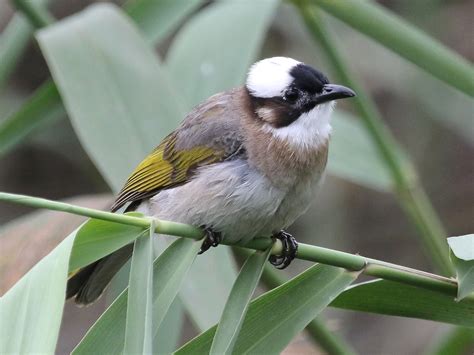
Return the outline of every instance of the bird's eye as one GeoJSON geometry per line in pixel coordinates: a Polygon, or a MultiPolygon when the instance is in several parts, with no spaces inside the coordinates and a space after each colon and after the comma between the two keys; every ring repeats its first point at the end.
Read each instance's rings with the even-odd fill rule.
{"type": "Polygon", "coordinates": [[[289,102],[292,103],[296,102],[297,101],[299,97],[299,93],[298,90],[293,89],[289,89],[285,92],[284,96],[284,100],[289,102]]]}

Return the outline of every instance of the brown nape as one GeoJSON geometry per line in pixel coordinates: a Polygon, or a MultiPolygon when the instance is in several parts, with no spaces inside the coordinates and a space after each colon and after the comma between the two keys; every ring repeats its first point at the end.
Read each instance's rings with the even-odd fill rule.
{"type": "MultiPolygon", "coordinates": [[[[301,179],[310,178],[315,173],[322,173],[327,163],[329,139],[325,144],[315,147],[296,146],[292,145],[287,141],[274,137],[270,130],[264,127],[269,123],[256,113],[259,107],[246,89],[240,91],[240,100],[242,104],[244,114],[242,118],[242,123],[245,134],[245,146],[250,162],[277,186],[286,186],[295,182],[294,179],[301,179]]],[[[271,126],[275,129],[279,128],[271,126]]]]}

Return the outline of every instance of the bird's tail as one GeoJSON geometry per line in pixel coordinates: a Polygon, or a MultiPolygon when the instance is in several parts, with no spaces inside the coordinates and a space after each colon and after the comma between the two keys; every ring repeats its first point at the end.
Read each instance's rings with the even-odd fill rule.
{"type": "Polygon", "coordinates": [[[133,251],[133,244],[129,244],[109,255],[81,269],[77,272],[69,279],[67,284],[66,299],[74,297],[77,304],[85,305],[95,302],[101,295],[114,276],[128,260],[131,256],[133,251]]]}

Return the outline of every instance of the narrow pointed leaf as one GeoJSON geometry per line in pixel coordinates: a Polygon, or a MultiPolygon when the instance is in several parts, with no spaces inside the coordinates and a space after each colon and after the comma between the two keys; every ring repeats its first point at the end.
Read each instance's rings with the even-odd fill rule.
{"type": "Polygon", "coordinates": [[[453,324],[463,326],[474,327],[474,300],[465,300],[457,303],[453,298],[444,294],[391,281],[381,280],[375,280],[354,285],[349,288],[335,299],[329,306],[346,309],[379,314],[423,319],[453,324]]]}
{"type": "Polygon", "coordinates": [[[155,224],[151,222],[150,229],[145,234],[135,240],[131,264],[130,277],[128,294],[125,339],[124,353],[153,354],[152,330],[153,316],[152,302],[153,278],[153,243],[152,241],[155,224]]]}
{"type": "Polygon", "coordinates": [[[451,250],[450,257],[455,267],[457,278],[459,284],[458,291],[458,300],[461,300],[470,294],[474,294],[474,234],[448,238],[448,243],[451,250]]]}
{"type": "MultiPolygon", "coordinates": [[[[293,279],[273,290],[268,292],[251,302],[234,349],[235,354],[260,353],[270,354],[280,353],[289,342],[338,295],[359,275],[339,268],[322,265],[315,265],[293,279]]],[[[180,355],[187,354],[208,353],[216,329],[216,325],[185,345],[175,353],[180,355]]]]}
{"type": "MultiPolygon", "coordinates": [[[[201,245],[201,241],[198,241],[182,238],[176,241],[169,247],[155,260],[153,270],[153,326],[152,333],[153,337],[157,337],[157,331],[160,326],[176,296],[185,276],[193,262],[201,245]]],[[[102,315],[85,336],[74,350],[72,354],[109,353],[123,353],[126,318],[126,308],[128,296],[128,287],[112,304],[102,315]]]]}
{"type": "Polygon", "coordinates": [[[210,354],[231,354],[238,336],[252,296],[257,286],[265,265],[270,254],[271,248],[264,252],[258,251],[254,252],[246,261],[241,270],[236,280],[228,298],[214,337],[210,352],[210,354]]]}
{"type": "Polygon", "coordinates": [[[0,354],[54,353],[56,347],[63,310],[69,258],[74,239],[75,232],[68,237],[56,248],[39,262],[0,299],[0,317],[1,321],[0,342],[0,354]]]}

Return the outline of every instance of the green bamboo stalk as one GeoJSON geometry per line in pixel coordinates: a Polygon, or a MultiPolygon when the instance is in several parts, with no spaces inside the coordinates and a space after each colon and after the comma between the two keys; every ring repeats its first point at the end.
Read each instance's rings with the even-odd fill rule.
{"type": "MultiPolygon", "coordinates": [[[[360,271],[364,274],[447,294],[456,298],[457,293],[457,284],[456,280],[418,270],[370,258],[306,244],[300,242],[297,258],[304,260],[345,268],[354,271],[360,271]]],[[[22,195],[0,192],[0,201],[26,205],[32,207],[61,211],[103,220],[140,227],[149,230],[152,219],[156,225],[155,232],[161,234],[167,234],[199,240],[204,236],[201,229],[185,224],[155,219],[148,217],[139,217],[102,211],[50,200],[22,195]]],[[[271,254],[276,255],[281,254],[282,248],[281,242],[273,242],[271,238],[258,238],[244,245],[240,243],[234,244],[223,241],[223,245],[234,245],[250,249],[265,250],[273,244],[271,254]]],[[[474,293],[465,298],[474,299],[474,293]]]]}
{"type": "Polygon", "coordinates": [[[385,9],[374,1],[348,0],[310,0],[315,4],[354,28],[377,41],[384,46],[392,50],[430,74],[470,96],[474,96],[474,73],[472,65],[465,59],[442,44],[396,15],[385,9]]]}
{"type": "Polygon", "coordinates": [[[419,231],[422,242],[425,248],[430,254],[437,268],[444,274],[453,275],[455,270],[449,260],[447,243],[445,237],[447,235],[434,209],[419,182],[418,175],[413,165],[385,125],[373,101],[366,95],[364,90],[350,71],[343,57],[336,46],[337,41],[331,36],[315,6],[304,0],[296,0],[295,3],[310,33],[323,47],[340,80],[351,88],[357,93],[357,97],[352,101],[358,111],[364,124],[392,176],[396,195],[401,205],[419,231]]]}

